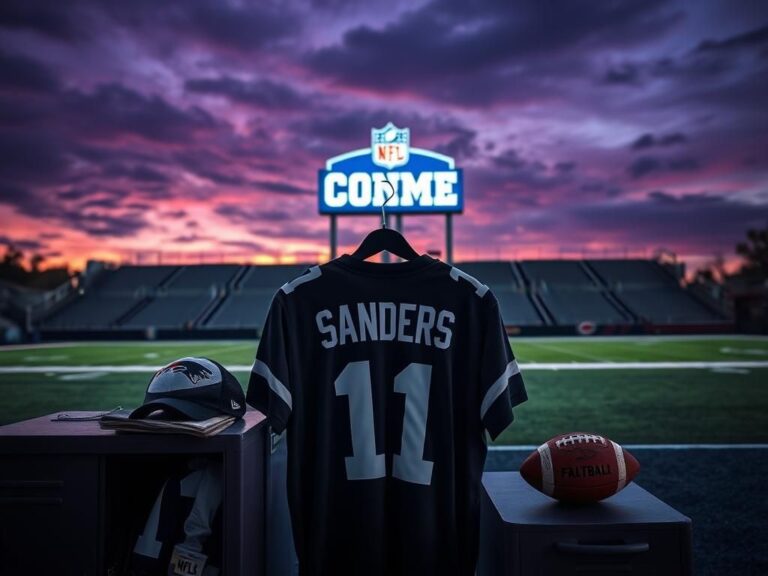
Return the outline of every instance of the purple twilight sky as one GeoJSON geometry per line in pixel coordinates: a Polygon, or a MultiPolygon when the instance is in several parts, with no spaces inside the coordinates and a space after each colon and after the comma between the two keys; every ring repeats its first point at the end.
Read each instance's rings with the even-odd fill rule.
{"type": "MultiPolygon", "coordinates": [[[[370,145],[370,129],[391,122],[411,129],[411,144],[454,156],[465,177],[466,211],[454,220],[456,259],[651,255],[657,247],[668,248],[695,265],[720,254],[730,257],[746,229],[768,223],[768,3],[753,0],[455,1],[365,3],[342,0],[227,1],[217,0],[46,1],[4,0],[0,10],[0,241],[79,268],[87,258],[152,262],[161,250],[165,259],[262,261],[322,261],[328,257],[328,220],[317,214],[317,172],[326,158],[370,145]]],[[[444,248],[442,217],[406,217],[405,234],[419,251],[444,248]]],[[[377,221],[372,216],[340,219],[341,249],[351,249],[377,221]]]]}

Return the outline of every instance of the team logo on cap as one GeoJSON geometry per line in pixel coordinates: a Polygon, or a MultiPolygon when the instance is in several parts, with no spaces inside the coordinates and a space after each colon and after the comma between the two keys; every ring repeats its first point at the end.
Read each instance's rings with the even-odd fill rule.
{"type": "Polygon", "coordinates": [[[166,392],[176,390],[194,388],[215,384],[221,381],[221,372],[212,362],[202,358],[183,358],[169,364],[158,371],[153,377],[148,389],[150,393],[166,392]]]}
{"type": "Polygon", "coordinates": [[[410,142],[410,133],[408,128],[398,128],[391,122],[380,129],[373,128],[371,131],[371,148],[372,160],[374,164],[390,169],[407,164],[409,160],[410,142]]]}
{"type": "Polygon", "coordinates": [[[156,375],[157,376],[167,372],[180,373],[187,377],[192,384],[197,384],[203,380],[207,380],[211,378],[212,372],[197,362],[187,361],[182,360],[170,364],[159,371],[156,375]]]}

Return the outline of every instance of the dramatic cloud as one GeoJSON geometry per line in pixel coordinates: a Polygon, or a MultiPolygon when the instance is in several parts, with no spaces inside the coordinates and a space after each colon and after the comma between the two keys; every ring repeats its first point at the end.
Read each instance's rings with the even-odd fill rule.
{"type": "Polygon", "coordinates": [[[659,146],[663,147],[686,143],[688,138],[682,133],[673,133],[665,135],[655,136],[649,133],[645,133],[633,142],[631,147],[635,150],[639,150],[659,146]]]}
{"type": "MultiPolygon", "coordinates": [[[[328,221],[317,214],[317,172],[328,158],[370,145],[370,129],[391,122],[410,129],[412,145],[452,156],[464,173],[465,213],[454,219],[457,258],[557,256],[567,251],[613,255],[665,246],[688,258],[731,253],[747,227],[768,221],[768,40],[768,4],[734,0],[634,0],[482,1],[436,0],[357,3],[346,0],[136,0],[51,2],[44,0],[6,0],[0,10],[0,241],[45,252],[52,264],[71,262],[80,268],[89,257],[116,260],[160,251],[259,261],[327,258],[328,221]]],[[[408,216],[404,229],[418,250],[442,249],[443,220],[408,216]]],[[[339,219],[341,250],[351,249],[377,221],[368,217],[339,219]]]]}
{"type": "Polygon", "coordinates": [[[639,179],[653,172],[674,171],[694,171],[699,169],[700,165],[699,161],[692,157],[660,158],[652,156],[644,156],[637,159],[628,167],[628,171],[633,179],[639,179]]]}
{"type": "Polygon", "coordinates": [[[191,92],[223,96],[233,101],[247,104],[266,109],[295,109],[308,106],[309,99],[287,85],[264,79],[245,81],[225,76],[217,78],[204,78],[188,80],[185,85],[186,89],[191,92]]]}

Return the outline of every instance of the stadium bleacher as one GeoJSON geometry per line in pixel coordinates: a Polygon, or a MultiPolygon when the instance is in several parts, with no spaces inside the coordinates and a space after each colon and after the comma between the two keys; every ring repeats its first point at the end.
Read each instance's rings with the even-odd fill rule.
{"type": "Polygon", "coordinates": [[[491,287],[499,303],[499,309],[503,320],[506,325],[525,326],[540,326],[545,323],[526,293],[514,289],[502,288],[495,288],[491,287]]]}
{"type": "Polygon", "coordinates": [[[89,293],[74,300],[58,312],[43,322],[42,327],[49,330],[102,329],[112,326],[117,320],[140,302],[141,300],[121,295],[94,293],[89,293]]]}
{"type": "Polygon", "coordinates": [[[98,280],[98,291],[103,294],[132,294],[138,291],[156,288],[178,270],[179,266],[124,266],[115,270],[104,271],[102,275],[98,280]]]}
{"type": "Polygon", "coordinates": [[[206,320],[203,327],[207,329],[225,329],[258,328],[263,324],[270,304],[275,291],[285,283],[299,276],[308,268],[309,264],[251,266],[238,276],[231,293],[220,304],[206,320]]]}
{"type": "Polygon", "coordinates": [[[531,284],[536,287],[543,288],[551,286],[569,286],[582,289],[595,288],[594,284],[581,265],[580,261],[570,260],[540,260],[532,261],[520,261],[520,266],[531,284]]]}
{"type": "Polygon", "coordinates": [[[237,293],[231,294],[221,305],[205,324],[205,328],[218,328],[216,329],[259,327],[263,324],[275,290],[263,290],[237,293]]]}
{"type": "Polygon", "coordinates": [[[593,272],[581,261],[573,260],[538,260],[536,261],[521,261],[520,267],[532,290],[545,307],[557,325],[575,325],[586,322],[608,325],[627,325],[632,323],[631,315],[623,311],[614,303],[607,287],[599,283],[593,272]]]}
{"type": "Polygon", "coordinates": [[[213,299],[210,293],[202,293],[198,294],[177,294],[165,296],[160,296],[148,302],[146,306],[142,307],[119,325],[125,328],[143,329],[149,327],[163,328],[190,329],[194,327],[195,320],[202,314],[213,299]]]}
{"type": "Polygon", "coordinates": [[[695,324],[715,324],[724,322],[725,318],[701,302],[691,293],[681,287],[679,281],[658,262],[651,260],[591,260],[585,262],[605,283],[619,301],[635,314],[640,322],[662,325],[695,324]]]}
{"type": "Polygon", "coordinates": [[[666,271],[662,267],[658,262],[650,260],[613,260],[608,259],[604,260],[588,260],[584,263],[592,268],[608,286],[614,289],[618,287],[630,287],[635,286],[644,288],[652,286],[668,286],[672,285],[679,286],[678,281],[666,271]]]}
{"type": "Polygon", "coordinates": [[[566,325],[574,325],[584,322],[591,322],[599,324],[616,325],[631,323],[631,318],[623,314],[613,305],[606,298],[602,292],[594,290],[568,290],[552,288],[539,294],[547,307],[559,324],[566,325]]]}
{"type": "MultiPolygon", "coordinates": [[[[714,326],[727,324],[727,318],[709,307],[680,285],[674,276],[657,262],[649,260],[528,260],[519,262],[501,261],[466,262],[457,264],[460,269],[488,285],[497,297],[502,317],[508,327],[549,330],[568,330],[584,322],[614,327],[650,326],[714,326]]],[[[263,323],[273,296],[282,284],[302,274],[309,264],[257,266],[223,264],[184,266],[126,266],[112,270],[102,270],[86,284],[87,290],[40,323],[41,330],[53,333],[82,330],[105,331],[109,332],[158,330],[206,333],[224,332],[253,334],[263,323]]]]}
{"type": "Polygon", "coordinates": [[[272,293],[285,283],[295,278],[303,273],[310,264],[294,264],[292,265],[252,266],[248,271],[241,281],[237,289],[244,291],[257,290],[270,290],[272,293]]]}
{"type": "Polygon", "coordinates": [[[210,289],[218,289],[225,288],[229,282],[233,280],[238,272],[246,268],[239,265],[228,265],[205,265],[187,266],[181,267],[180,271],[169,280],[165,288],[169,292],[183,292],[204,291],[210,289]]]}
{"type": "Polygon", "coordinates": [[[664,288],[652,287],[650,288],[625,290],[617,294],[635,314],[645,322],[656,324],[704,324],[722,322],[723,318],[716,314],[679,287],[664,288]]]}

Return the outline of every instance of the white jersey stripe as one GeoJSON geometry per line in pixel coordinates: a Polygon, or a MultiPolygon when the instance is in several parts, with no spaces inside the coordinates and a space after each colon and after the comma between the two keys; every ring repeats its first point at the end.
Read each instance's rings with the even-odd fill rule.
{"type": "Polygon", "coordinates": [[[626,466],[623,454],[623,450],[621,446],[616,443],[611,441],[615,454],[616,458],[618,474],[617,492],[623,489],[626,484],[626,466]]]}
{"type": "Polygon", "coordinates": [[[537,448],[540,455],[542,476],[542,491],[547,495],[552,496],[554,492],[554,472],[549,445],[545,443],[537,448]]]}
{"type": "Polygon", "coordinates": [[[485,416],[486,412],[490,409],[494,402],[507,388],[509,379],[520,372],[517,362],[514,360],[507,364],[506,368],[502,374],[487,391],[481,405],[481,409],[480,416],[482,420],[485,416]]]}
{"type": "Polygon", "coordinates": [[[459,278],[463,278],[469,282],[475,287],[475,291],[476,295],[482,298],[486,293],[489,289],[487,285],[483,284],[478,280],[474,277],[455,267],[451,267],[450,276],[453,280],[458,282],[459,278]]]}
{"type": "Polygon", "coordinates": [[[287,405],[290,411],[292,409],[292,395],[285,385],[277,378],[274,375],[266,364],[260,360],[256,359],[251,370],[252,372],[261,376],[266,380],[271,390],[281,398],[287,405]]]}
{"type": "Polygon", "coordinates": [[[285,294],[289,294],[294,291],[297,286],[315,279],[321,276],[320,266],[316,265],[310,268],[308,273],[306,273],[283,285],[281,288],[285,294]]]}

